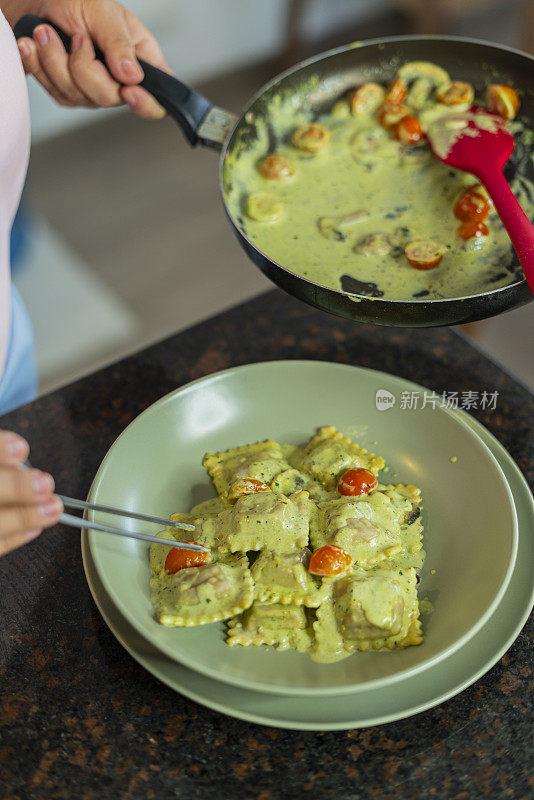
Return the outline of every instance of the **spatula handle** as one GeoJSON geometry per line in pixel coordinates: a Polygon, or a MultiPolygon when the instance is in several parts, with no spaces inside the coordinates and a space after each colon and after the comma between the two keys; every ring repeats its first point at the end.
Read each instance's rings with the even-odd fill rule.
{"type": "Polygon", "coordinates": [[[492,199],[496,210],[504,225],[509,235],[531,290],[534,295],[534,227],[518,202],[501,170],[497,169],[489,169],[477,175],[486,188],[492,199]]]}
{"type": "MultiPolygon", "coordinates": [[[[137,59],[144,73],[144,77],[139,85],[149,92],[178,123],[190,144],[194,146],[199,140],[197,134],[198,129],[212,107],[211,102],[200,93],[171,75],[141,59],[137,59]]],[[[22,17],[14,26],[14,33],[16,38],[27,37],[32,38],[35,28],[42,24],[50,25],[58,34],[67,52],[70,52],[71,40],[69,36],[56,25],[48,20],[30,14],[22,17]]],[[[107,66],[104,53],[95,46],[95,58],[107,66]]]]}

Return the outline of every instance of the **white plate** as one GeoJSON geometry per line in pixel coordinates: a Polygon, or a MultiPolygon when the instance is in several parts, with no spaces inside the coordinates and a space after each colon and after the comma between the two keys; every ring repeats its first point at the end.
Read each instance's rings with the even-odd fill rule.
{"type": "Polygon", "coordinates": [[[462,691],[486,673],[503,655],[519,634],[529,615],[534,601],[534,502],[529,488],[521,473],[505,449],[483,426],[466,414],[461,414],[463,420],[471,426],[492,451],[504,471],[513,493],[519,520],[519,545],[518,556],[510,583],[498,607],[484,627],[460,650],[418,676],[405,679],[390,687],[329,697],[314,697],[312,702],[307,698],[272,695],[237,688],[210,679],[175,662],[149,643],[119,613],[103,587],[93,563],[86,534],[82,535],[83,561],[90,590],[103,617],[112,632],[129,653],[154,676],[177,692],[212,709],[243,720],[276,727],[303,730],[344,730],[377,725],[408,717],[433,707],[462,691]]]}

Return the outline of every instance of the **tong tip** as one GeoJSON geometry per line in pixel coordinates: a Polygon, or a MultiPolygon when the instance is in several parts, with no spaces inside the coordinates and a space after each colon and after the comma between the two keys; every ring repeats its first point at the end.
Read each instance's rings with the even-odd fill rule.
{"type": "Polygon", "coordinates": [[[193,531],[195,530],[195,526],[190,524],[177,521],[173,520],[169,520],[169,526],[175,527],[180,529],[193,531]]]}

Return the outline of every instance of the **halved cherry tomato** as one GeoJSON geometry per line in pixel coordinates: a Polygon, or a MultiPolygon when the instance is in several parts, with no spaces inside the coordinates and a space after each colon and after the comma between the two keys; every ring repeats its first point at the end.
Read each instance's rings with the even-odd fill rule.
{"type": "Polygon", "coordinates": [[[233,501],[242,496],[260,492],[271,491],[270,487],[261,481],[256,479],[246,478],[236,480],[236,481],[231,484],[228,490],[227,497],[229,501],[233,501]]]}
{"type": "Polygon", "coordinates": [[[352,496],[356,496],[366,494],[375,489],[378,484],[376,477],[368,470],[364,468],[349,469],[342,476],[337,487],[339,495],[352,496]]]}
{"type": "Polygon", "coordinates": [[[373,113],[383,102],[385,93],[383,87],[376,83],[370,82],[362,85],[353,92],[350,97],[350,105],[352,113],[356,115],[373,113]]]}
{"type": "Polygon", "coordinates": [[[415,144],[423,138],[423,131],[420,123],[418,119],[411,115],[406,115],[398,122],[394,129],[394,137],[405,145],[410,145],[415,144]]]}
{"type": "Polygon", "coordinates": [[[276,153],[266,156],[260,163],[259,169],[263,177],[269,180],[289,180],[295,173],[295,169],[293,163],[285,156],[276,153]]]}
{"type": "MultiPolygon", "coordinates": [[[[166,558],[164,568],[168,574],[173,574],[182,569],[199,566],[210,563],[211,559],[211,554],[207,551],[196,551],[176,548],[172,548],[169,552],[166,558]]],[[[192,544],[199,544],[196,542],[189,542],[192,544]]]]}
{"type": "Polygon", "coordinates": [[[428,270],[437,266],[442,260],[445,250],[443,246],[438,241],[418,239],[420,240],[414,240],[407,245],[405,249],[405,256],[412,267],[421,270],[428,270]]]}
{"type": "Polygon", "coordinates": [[[436,98],[442,103],[451,106],[461,104],[471,104],[474,98],[474,87],[470,83],[462,81],[453,81],[449,84],[446,84],[436,89],[436,98]]]}
{"type": "Polygon", "coordinates": [[[486,97],[489,110],[498,114],[506,120],[511,120],[515,118],[520,107],[520,100],[516,91],[512,87],[505,85],[496,84],[488,86],[486,97]]]}
{"type": "Polygon", "coordinates": [[[307,152],[316,153],[323,149],[329,141],[330,133],[325,127],[317,123],[313,123],[299,127],[295,130],[292,137],[292,144],[296,147],[307,152]]]}
{"type": "Polygon", "coordinates": [[[471,219],[462,223],[457,230],[457,235],[465,241],[471,238],[476,237],[489,236],[489,229],[481,220],[471,219]]]}
{"type": "Polygon", "coordinates": [[[467,221],[473,219],[484,221],[488,216],[490,208],[489,202],[481,192],[482,188],[478,183],[477,185],[467,188],[459,197],[454,206],[454,213],[457,218],[463,221],[467,221]]]}
{"type": "Polygon", "coordinates": [[[342,548],[336,545],[325,545],[313,553],[309,562],[308,571],[312,574],[320,576],[335,576],[341,574],[352,565],[353,560],[349,553],[342,548]]]}
{"type": "Polygon", "coordinates": [[[396,126],[401,119],[409,114],[408,109],[403,104],[385,103],[380,110],[378,116],[378,120],[381,126],[388,130],[389,130],[396,126]]]}
{"type": "Polygon", "coordinates": [[[403,79],[397,78],[388,87],[385,97],[385,102],[388,103],[401,104],[407,94],[407,87],[403,79]]]}

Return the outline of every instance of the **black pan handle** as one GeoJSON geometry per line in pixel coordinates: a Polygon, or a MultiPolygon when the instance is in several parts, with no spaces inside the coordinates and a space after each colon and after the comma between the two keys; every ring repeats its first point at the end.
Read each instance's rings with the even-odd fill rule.
{"type": "MultiPolygon", "coordinates": [[[[198,129],[212,107],[211,102],[201,94],[171,75],[142,60],[138,59],[140,65],[144,73],[144,78],[138,85],[147,90],[176,121],[181,128],[190,145],[195,146],[199,140],[197,133],[198,129]]],[[[14,33],[16,38],[26,37],[33,38],[33,32],[38,25],[45,24],[50,25],[58,34],[67,52],[70,52],[71,39],[59,27],[47,20],[34,15],[25,15],[14,25],[14,33]]],[[[95,58],[106,65],[105,55],[99,48],[95,47],[95,58]]]]}

